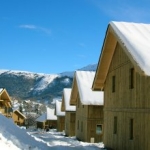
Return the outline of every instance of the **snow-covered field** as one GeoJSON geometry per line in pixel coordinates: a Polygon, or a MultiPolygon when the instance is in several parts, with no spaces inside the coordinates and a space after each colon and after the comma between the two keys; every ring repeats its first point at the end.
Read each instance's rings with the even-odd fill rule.
{"type": "Polygon", "coordinates": [[[66,137],[63,132],[58,132],[54,129],[49,131],[50,132],[46,132],[42,130],[30,129],[22,129],[14,124],[11,119],[9,119],[5,117],[0,114],[0,149],[8,150],[47,150],[51,149],[58,150],[73,150],[71,149],[80,150],[98,150],[103,149],[103,143],[89,143],[78,141],[77,141],[75,137],[66,137]]]}

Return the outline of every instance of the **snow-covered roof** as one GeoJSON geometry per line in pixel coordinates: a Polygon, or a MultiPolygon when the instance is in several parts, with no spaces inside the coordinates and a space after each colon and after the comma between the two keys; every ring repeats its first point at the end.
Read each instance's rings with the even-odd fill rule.
{"type": "Polygon", "coordinates": [[[119,22],[110,22],[110,25],[116,33],[117,35],[120,39],[126,48],[126,49],[138,66],[140,67],[144,74],[150,76],[150,24],[137,23],[119,22]]]}
{"type": "Polygon", "coordinates": [[[3,88],[0,88],[0,94],[3,90],[3,88]]]}
{"type": "Polygon", "coordinates": [[[61,111],[61,108],[62,102],[58,100],[56,100],[56,116],[65,116],[65,112],[61,111]]]}
{"type": "Polygon", "coordinates": [[[38,122],[42,122],[46,121],[46,115],[47,117],[46,113],[44,113],[35,120],[38,122]]]}
{"type": "Polygon", "coordinates": [[[78,89],[81,102],[84,105],[103,105],[104,101],[104,92],[102,91],[93,91],[92,88],[92,84],[94,79],[95,73],[94,71],[76,71],[75,76],[76,77],[77,85],[78,89]]]}
{"type": "Polygon", "coordinates": [[[65,110],[68,111],[76,111],[76,106],[71,106],[70,103],[71,89],[72,88],[64,88],[63,92],[64,96],[65,110]]]}
{"type": "Polygon", "coordinates": [[[113,55],[116,49],[116,44],[119,43],[119,44],[126,55],[133,65],[136,71],[142,75],[145,75],[150,76],[150,28],[150,24],[122,22],[117,22],[113,21],[109,23],[105,36],[98,64],[92,88],[94,89],[92,90],[103,90],[104,88],[106,79],[112,59],[113,59],[113,55]]]}
{"type": "Polygon", "coordinates": [[[41,116],[36,119],[36,121],[41,122],[43,122],[47,120],[57,120],[57,116],[54,114],[55,110],[56,109],[48,108],[47,106],[46,113],[43,113],[41,116]]]}
{"type": "Polygon", "coordinates": [[[57,116],[55,114],[55,109],[49,108],[47,107],[46,119],[49,120],[57,120],[57,116]]]}

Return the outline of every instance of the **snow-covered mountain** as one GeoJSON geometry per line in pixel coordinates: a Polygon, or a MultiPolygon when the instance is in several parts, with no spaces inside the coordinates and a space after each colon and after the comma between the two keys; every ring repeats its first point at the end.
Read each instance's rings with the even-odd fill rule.
{"type": "MultiPolygon", "coordinates": [[[[76,70],[89,71],[96,71],[97,65],[98,64],[91,64],[82,68],[76,70]]],[[[73,77],[74,73],[74,71],[70,72],[65,72],[59,74],[62,76],[68,76],[73,77]]]]}
{"type": "Polygon", "coordinates": [[[98,64],[92,64],[87,66],[86,66],[80,69],[77,70],[88,71],[96,71],[97,65],[98,64]]]}
{"type": "MultiPolygon", "coordinates": [[[[57,97],[61,97],[62,95],[63,88],[70,88],[72,85],[72,83],[74,71],[70,72],[65,72],[58,74],[48,74],[36,73],[24,71],[4,70],[0,70],[0,87],[5,87],[8,92],[10,96],[15,98],[24,100],[27,99],[35,100],[48,101],[52,101],[53,99],[57,97]]],[[[96,70],[97,63],[93,65],[89,65],[78,70],[96,70]]]]}
{"type": "Polygon", "coordinates": [[[14,77],[16,78],[23,77],[27,79],[36,79],[34,80],[38,81],[32,89],[31,87],[31,90],[40,91],[45,89],[55,78],[59,76],[58,74],[50,74],[34,73],[25,71],[21,71],[7,70],[0,70],[0,76],[4,76],[7,75],[9,77],[14,77]]]}

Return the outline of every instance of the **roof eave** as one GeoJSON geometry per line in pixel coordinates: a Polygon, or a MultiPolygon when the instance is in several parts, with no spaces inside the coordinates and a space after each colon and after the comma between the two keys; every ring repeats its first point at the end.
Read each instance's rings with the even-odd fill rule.
{"type": "Polygon", "coordinates": [[[102,48],[98,63],[97,67],[96,72],[93,83],[92,88],[95,91],[102,91],[104,88],[105,82],[107,75],[108,71],[113,55],[116,45],[117,41],[115,37],[114,38],[114,33],[110,25],[108,25],[107,30],[105,36],[105,37],[102,48]]]}
{"type": "Polygon", "coordinates": [[[77,84],[76,77],[76,73],[75,71],[74,75],[72,87],[70,98],[70,105],[76,105],[77,103],[77,84]]]}
{"type": "Polygon", "coordinates": [[[99,59],[97,67],[96,72],[93,83],[92,88],[94,91],[98,91],[103,90],[105,85],[105,81],[107,76],[110,64],[112,60],[112,59],[115,49],[117,42],[118,42],[130,60],[134,67],[137,72],[142,75],[146,75],[146,74],[143,69],[139,66],[138,62],[134,59],[134,55],[133,57],[130,52],[127,48],[125,44],[119,36],[115,31],[111,25],[109,24],[107,29],[103,45],[101,53],[99,59]]]}

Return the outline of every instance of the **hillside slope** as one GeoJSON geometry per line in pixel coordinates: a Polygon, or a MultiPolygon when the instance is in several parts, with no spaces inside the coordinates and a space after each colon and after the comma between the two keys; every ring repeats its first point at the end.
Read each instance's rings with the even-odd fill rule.
{"type": "MultiPolygon", "coordinates": [[[[49,100],[52,101],[54,97],[55,98],[58,97],[62,97],[62,92],[64,88],[71,88],[72,84],[74,71],[72,72],[66,72],[58,74],[47,74],[35,73],[24,71],[3,70],[2,70],[0,70],[0,87],[2,87],[6,88],[10,96],[15,98],[17,99],[26,100],[24,99],[36,100],[45,101],[49,100]]],[[[80,70],[95,70],[96,66],[96,64],[94,65],[89,65],[86,67],[79,69],[80,70]]]]}

